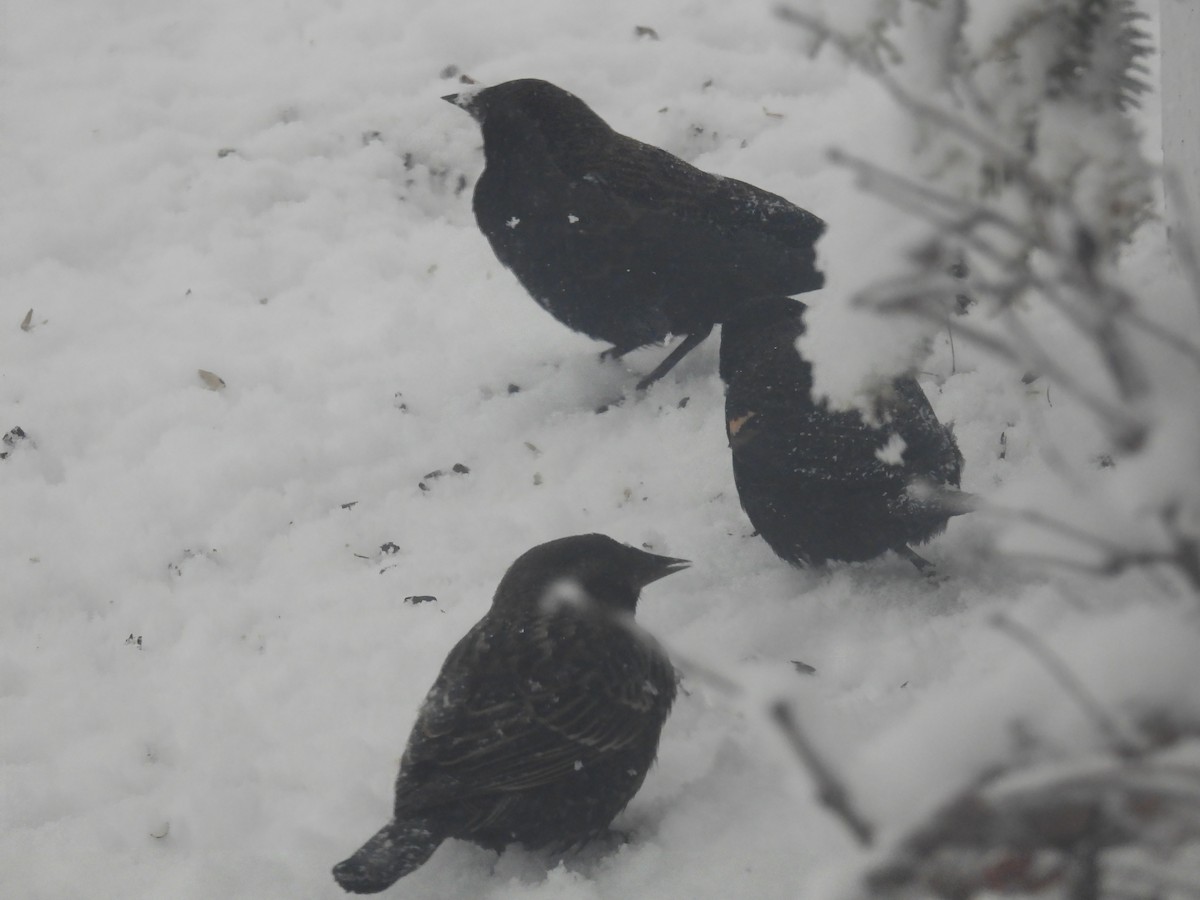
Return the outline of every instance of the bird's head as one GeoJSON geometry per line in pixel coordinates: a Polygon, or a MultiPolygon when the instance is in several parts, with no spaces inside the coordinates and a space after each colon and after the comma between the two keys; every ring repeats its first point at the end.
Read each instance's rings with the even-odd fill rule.
{"type": "Polygon", "coordinates": [[[461,91],[443,96],[442,99],[466,111],[478,121],[483,121],[485,102],[479,99],[481,94],[489,89],[478,83],[467,87],[461,91]]]}
{"type": "Polygon", "coordinates": [[[623,544],[601,534],[588,534],[560,538],[534,547],[518,558],[510,567],[500,582],[493,601],[494,605],[511,608],[545,601],[595,603],[611,611],[631,613],[635,610],[641,589],[651,583],[690,566],[689,561],[655,554],[623,544]]]}
{"type": "Polygon", "coordinates": [[[468,112],[483,128],[486,142],[490,132],[515,125],[536,130],[551,145],[578,140],[587,135],[606,134],[612,130],[580,98],[549,82],[538,79],[519,79],[488,87],[475,87],[441,98],[468,112]]]}

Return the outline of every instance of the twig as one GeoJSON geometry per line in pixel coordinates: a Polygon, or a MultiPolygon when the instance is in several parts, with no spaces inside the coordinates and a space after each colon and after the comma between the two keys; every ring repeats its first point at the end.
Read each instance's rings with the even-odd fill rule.
{"type": "Polygon", "coordinates": [[[1037,199],[1053,203],[1069,215],[1075,223],[1082,220],[1069,197],[1035,172],[1024,154],[972,125],[953,113],[917,98],[899,83],[890,72],[880,65],[869,70],[892,95],[899,105],[909,110],[915,118],[923,120],[961,137],[987,154],[1000,161],[1009,175],[1023,183],[1037,199]]]}
{"type": "MultiPolygon", "coordinates": [[[[1002,173],[1006,196],[1020,207],[954,194],[839,150],[830,158],[853,171],[861,187],[937,229],[931,254],[919,253],[917,261],[927,272],[861,291],[853,302],[887,314],[902,314],[948,328],[944,303],[963,287],[929,275],[947,245],[969,254],[995,272],[985,281],[973,270],[967,286],[973,294],[989,301],[1004,327],[956,321],[950,334],[952,370],[956,370],[956,340],[959,336],[1011,365],[1034,370],[1047,378],[1046,399],[1053,383],[1070,392],[1106,430],[1116,445],[1133,452],[1145,444],[1151,424],[1140,403],[1155,387],[1147,373],[1147,358],[1132,341],[1136,330],[1200,369],[1200,343],[1150,318],[1139,306],[1137,296],[1119,284],[1102,254],[1106,240],[1082,213],[1074,195],[1077,171],[1060,181],[1048,177],[1037,167],[1041,158],[1010,129],[1004,129],[961,56],[953,59],[947,96],[929,98],[910,89],[894,69],[880,34],[858,39],[837,32],[816,16],[782,7],[778,16],[831,43],[880,84],[917,126],[959,140],[961,149],[1002,173]],[[1110,381],[1076,370],[1041,343],[1045,335],[1015,305],[1027,293],[1034,294],[1083,340],[1110,381]]],[[[1173,545],[1167,550],[1129,549],[1061,522],[1038,522],[1101,552],[1096,565],[1045,556],[1044,562],[1110,575],[1135,567],[1169,566],[1200,596],[1200,543],[1184,528],[1172,525],[1168,510],[1159,510],[1173,545]]],[[[1168,198],[1177,202],[1179,226],[1167,232],[1187,282],[1200,305],[1200,246],[1194,240],[1199,227],[1175,172],[1164,173],[1168,198]]]]}
{"type": "MultiPolygon", "coordinates": [[[[950,133],[957,135],[1015,170],[1026,170],[1029,164],[1023,154],[946,110],[915,97],[887,70],[880,67],[871,72],[892,95],[898,104],[911,112],[916,118],[938,126],[950,133]]],[[[1049,185],[1045,185],[1045,197],[1054,196],[1055,192],[1049,185]]]]}
{"type": "MultiPolygon", "coordinates": [[[[1064,484],[1070,486],[1078,495],[1085,496],[1089,491],[1094,490],[1094,485],[1086,476],[1086,471],[1075,461],[1070,461],[1062,451],[1057,435],[1047,422],[1045,411],[1040,404],[1029,401],[1027,393],[1024,405],[1034,443],[1042,460],[1064,484]]],[[[1051,406],[1050,395],[1052,384],[1047,381],[1045,385],[1047,407],[1051,406]]]]}
{"type": "Polygon", "coordinates": [[[1126,450],[1138,449],[1145,440],[1147,431],[1145,424],[1124,406],[1112,402],[1087,387],[1044,351],[1024,322],[1011,308],[1006,307],[1001,313],[1016,339],[1016,346],[1026,351],[1030,366],[1073,394],[1102,422],[1106,425],[1113,440],[1126,450]]]}
{"type": "Polygon", "coordinates": [[[1069,571],[1098,578],[1110,578],[1121,574],[1130,569],[1136,569],[1146,574],[1156,589],[1161,590],[1168,596],[1172,596],[1175,589],[1168,583],[1164,584],[1163,579],[1151,577],[1145,567],[1154,564],[1170,565],[1173,561],[1156,556],[1127,555],[1116,559],[1109,558],[1094,564],[1053,555],[1017,551],[1004,554],[1005,558],[1022,565],[1069,571]]]}
{"type": "Polygon", "coordinates": [[[1107,368],[1112,376],[1122,400],[1127,403],[1133,403],[1145,397],[1150,392],[1150,382],[1136,356],[1128,347],[1122,336],[1118,320],[1114,318],[1096,334],[1096,341],[1107,368]]]}
{"type": "Polygon", "coordinates": [[[1107,866],[1097,870],[1089,865],[1100,851],[1121,846],[1164,847],[1180,833],[1194,836],[1200,817],[1200,770],[1160,765],[1150,758],[1135,762],[1108,759],[1089,765],[1078,760],[987,772],[946,801],[929,817],[890,849],[886,858],[865,874],[869,897],[900,897],[933,895],[959,898],[1018,894],[1041,896],[1049,883],[1023,865],[1008,870],[996,864],[1008,857],[1019,861],[1027,853],[1047,852],[1060,860],[1048,874],[1060,885],[1062,875],[1072,879],[1073,897],[1087,897],[1088,876],[1108,875],[1107,866]],[[1169,820],[1175,827],[1158,827],[1169,820]],[[1166,840],[1155,838],[1165,830],[1166,840]]]}
{"type": "Polygon", "coordinates": [[[1158,326],[1134,310],[1133,297],[1118,287],[1102,281],[1070,251],[1056,246],[1043,229],[1044,238],[1021,227],[1017,222],[987,207],[942,192],[835,148],[829,155],[832,161],[854,170],[861,186],[906,211],[929,221],[947,237],[984,255],[1003,269],[1019,266],[1021,278],[1014,286],[1036,289],[1075,326],[1092,337],[1123,397],[1128,400],[1143,396],[1150,386],[1135,357],[1124,345],[1114,324],[1118,317],[1124,317],[1186,355],[1200,368],[1200,348],[1158,326]],[[1007,256],[978,234],[979,227],[993,225],[1018,241],[1025,250],[1040,247],[1053,257],[1071,262],[1062,275],[1062,280],[1090,301],[1082,305],[1069,301],[1058,284],[1033,273],[1025,263],[1007,256]],[[947,219],[930,207],[963,213],[963,219],[947,219]]]}
{"type": "Polygon", "coordinates": [[[916,275],[900,277],[884,283],[877,283],[861,291],[850,300],[853,305],[867,308],[877,313],[894,313],[915,314],[919,310],[923,317],[944,324],[950,319],[949,308],[962,287],[951,283],[943,276],[916,275]]]}
{"type": "Polygon", "coordinates": [[[1138,885],[1126,888],[1129,898],[1141,898],[1166,895],[1167,889],[1172,893],[1180,893],[1200,898],[1200,879],[1186,879],[1191,873],[1182,871],[1175,873],[1164,871],[1162,865],[1155,865],[1153,869],[1144,868],[1130,864],[1114,866],[1110,864],[1107,868],[1110,877],[1139,882],[1138,885]],[[1152,885],[1158,891],[1157,895],[1146,889],[1152,885]]]}
{"type": "MultiPolygon", "coordinates": [[[[1093,547],[1108,556],[1131,552],[1122,545],[1066,521],[1054,517],[1046,513],[1033,509],[1007,507],[999,504],[987,504],[980,507],[980,511],[994,516],[1014,519],[1055,531],[1087,546],[1093,547]]],[[[1145,550],[1136,552],[1155,561],[1172,561],[1175,555],[1162,551],[1145,550]]]]}
{"type": "Polygon", "coordinates": [[[1169,330],[1164,326],[1150,319],[1139,311],[1131,308],[1125,312],[1124,316],[1129,323],[1184,356],[1200,369],[1200,348],[1185,338],[1169,330]]]}
{"type": "Polygon", "coordinates": [[[1006,633],[1030,652],[1074,699],[1104,737],[1113,753],[1122,759],[1133,760],[1142,757],[1145,748],[1138,742],[1126,736],[1123,730],[1109,713],[1091,694],[1059,658],[1050,651],[1034,633],[1002,613],[996,613],[990,620],[995,627],[1006,633]]]}
{"type": "MultiPolygon", "coordinates": [[[[944,320],[944,312],[940,309],[932,310],[923,306],[920,300],[909,294],[897,297],[875,298],[872,294],[881,293],[890,285],[872,287],[853,298],[854,304],[868,307],[884,314],[905,314],[942,324],[944,320]]],[[[1002,339],[967,323],[956,323],[959,334],[994,355],[1015,365],[1020,364],[1020,358],[1012,347],[1002,339]]]]}
{"type": "Polygon", "coordinates": [[[1009,557],[1026,563],[1059,567],[1097,576],[1109,577],[1118,575],[1129,569],[1138,568],[1164,596],[1173,594],[1176,588],[1165,582],[1148,567],[1158,565],[1167,566],[1187,581],[1194,594],[1200,592],[1200,549],[1195,541],[1179,533],[1168,513],[1163,516],[1164,526],[1174,539],[1174,547],[1166,550],[1129,548],[1037,510],[1011,508],[984,502],[978,508],[981,513],[1022,521],[1057,532],[1100,552],[1103,556],[1097,563],[1091,563],[1048,554],[1024,553],[1009,553],[1009,557]]]}
{"type": "Polygon", "coordinates": [[[841,819],[859,843],[866,848],[873,843],[874,827],[855,808],[848,790],[828,764],[821,757],[801,730],[789,706],[785,701],[779,700],[771,705],[770,714],[788,741],[791,747],[815,781],[820,802],[841,819]]]}
{"type": "Polygon", "coordinates": [[[985,98],[969,70],[965,72],[959,71],[954,74],[951,84],[954,96],[964,101],[969,111],[973,112],[977,117],[986,121],[995,121],[997,117],[995,106],[985,98]]]}
{"type": "MultiPolygon", "coordinates": [[[[1003,161],[1010,173],[1038,198],[1053,202],[1054,207],[1068,218],[1070,235],[1090,235],[1070,198],[1036,173],[1026,157],[948,111],[919,99],[907,91],[883,66],[876,64],[864,67],[886,87],[900,105],[906,108],[916,117],[964,138],[979,148],[1003,161]]],[[[960,210],[968,203],[879,168],[842,152],[834,152],[830,158],[857,171],[866,188],[946,228],[925,204],[960,210]]],[[[977,215],[1021,238],[1027,246],[1041,246],[1072,271],[1065,273],[1068,283],[1076,283],[1091,300],[1092,308],[1103,298],[1121,301],[1125,296],[1119,292],[1102,290],[1094,269],[1077,247],[1060,247],[1054,237],[1055,229],[1043,229],[1044,240],[1036,240],[1014,223],[990,209],[976,205],[977,215]]],[[[1123,398],[1129,400],[1143,396],[1148,389],[1148,382],[1134,356],[1125,347],[1113,322],[1114,310],[1108,309],[1088,328],[1123,398]]],[[[1047,297],[1082,328],[1089,307],[1077,308],[1056,291],[1050,290],[1047,297]]],[[[788,20],[827,35],[829,30],[812,17],[786,10],[782,15],[788,20]]],[[[1123,439],[1137,438],[1135,432],[1122,432],[1123,439]]],[[[855,49],[844,40],[841,45],[847,53],[855,49]]]]}
{"type": "Polygon", "coordinates": [[[963,221],[954,223],[955,228],[974,228],[979,225],[993,225],[1009,234],[1023,244],[1031,246],[1045,243],[1018,223],[994,209],[963,198],[955,197],[835,147],[828,154],[830,161],[849,168],[858,176],[860,185],[903,209],[932,218],[917,207],[916,201],[921,201],[929,205],[957,211],[967,216],[963,221]]]}
{"type": "Polygon", "coordinates": [[[1177,217],[1183,227],[1176,229],[1168,228],[1168,239],[1174,250],[1185,277],[1191,286],[1196,302],[1200,304],[1200,248],[1192,242],[1200,237],[1200,231],[1189,198],[1178,173],[1172,169],[1167,169],[1164,173],[1165,191],[1170,201],[1178,210],[1177,217]]]}
{"type": "MultiPolygon", "coordinates": [[[[890,171],[836,148],[829,154],[831,161],[848,167],[858,175],[860,185],[907,212],[920,216],[939,228],[943,235],[979,252],[1005,269],[1018,265],[1022,276],[1017,285],[1036,289],[1081,330],[1094,336],[1104,352],[1118,385],[1131,397],[1143,394],[1148,387],[1131,354],[1121,346],[1111,330],[1114,317],[1118,314],[1183,354],[1200,368],[1200,349],[1150,320],[1135,309],[1132,296],[1117,286],[1097,280],[1093,272],[1088,277],[1089,285],[1079,285],[1079,292],[1092,301],[1082,306],[1069,301],[1056,283],[1034,274],[1025,264],[1005,255],[977,233],[979,228],[986,225],[995,226],[1019,242],[1026,250],[1039,247],[1060,258],[1065,253],[995,210],[952,196],[890,171]],[[963,219],[949,220],[937,214],[929,206],[962,212],[963,219]],[[1097,300],[1110,299],[1102,311],[1098,311],[1097,300]]],[[[1076,276],[1063,275],[1068,284],[1076,284],[1085,268],[1075,264],[1076,276]]]]}
{"type": "MultiPolygon", "coordinates": [[[[1010,330],[1017,332],[1015,342],[1006,341],[967,323],[957,323],[959,334],[986,351],[1016,366],[1035,369],[1073,394],[1107,426],[1115,442],[1127,449],[1138,448],[1146,438],[1146,426],[1130,411],[1100,396],[1070,374],[1042,349],[1016,314],[1009,311],[1007,320],[1010,330]]],[[[886,314],[904,314],[943,324],[945,315],[942,310],[930,310],[922,304],[923,298],[913,296],[911,289],[897,290],[897,281],[889,284],[868,288],[854,297],[853,302],[886,314]]]]}
{"type": "Polygon", "coordinates": [[[1088,826],[1074,853],[1068,876],[1069,880],[1066,895],[1068,900],[1099,900],[1101,891],[1101,871],[1099,860],[1101,845],[1098,834],[1102,826],[1102,815],[1098,804],[1088,811],[1088,826]]]}
{"type": "Polygon", "coordinates": [[[1183,507],[1179,502],[1173,502],[1163,509],[1161,515],[1162,522],[1175,543],[1175,551],[1173,555],[1173,562],[1188,581],[1195,595],[1200,601],[1200,541],[1194,535],[1188,525],[1180,521],[1183,514],[1183,507]]]}
{"type": "Polygon", "coordinates": [[[780,4],[775,9],[776,15],[784,21],[797,25],[811,33],[820,43],[829,42],[839,49],[844,55],[866,67],[880,65],[877,58],[868,53],[863,53],[860,48],[844,35],[829,28],[818,18],[780,4]]]}

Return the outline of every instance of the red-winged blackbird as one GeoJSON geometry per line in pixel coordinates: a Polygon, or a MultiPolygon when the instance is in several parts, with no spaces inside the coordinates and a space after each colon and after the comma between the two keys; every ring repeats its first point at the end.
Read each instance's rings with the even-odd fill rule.
{"type": "Polygon", "coordinates": [[[741,181],[704,172],[662,150],[617,133],[576,96],[541,79],[523,79],[443,98],[467,110],[482,126],[486,166],[475,188],[473,205],[477,221],[497,256],[541,306],[570,328],[614,345],[605,355],[617,356],[675,334],[687,336],[638,387],[643,389],[663,375],[748,300],[765,295],[793,294],[821,288],[825,278],[815,267],[814,244],[824,229],[823,220],[783,198],[741,181]]]}
{"type": "Polygon", "coordinates": [[[371,893],[383,890],[424,863],[446,838],[461,838],[498,851],[514,841],[531,848],[573,846],[604,832],[640,787],[656,755],[660,733],[676,693],[674,667],[656,643],[632,623],[641,588],[688,565],[686,561],[647,553],[598,534],[564,537],[532,548],[512,563],[497,588],[490,611],[453,647],[421,708],[401,760],[393,818],[356,853],[333,869],[335,879],[348,892],[371,893]]]}
{"type": "Polygon", "coordinates": [[[861,561],[894,550],[923,570],[930,565],[907,545],[924,542],[943,530],[949,516],[969,510],[969,496],[957,492],[963,460],[949,429],[940,423],[915,378],[897,377],[876,401],[876,425],[869,425],[858,411],[837,411],[813,399],[811,365],[796,351],[795,342],[804,331],[804,303],[786,298],[768,298],[748,307],[740,317],[721,326],[720,373],[726,385],[726,425],[740,501],[755,528],[779,556],[795,565],[819,565],[828,560],[861,561]],[[900,462],[886,461],[885,448],[901,451],[900,462]]]}

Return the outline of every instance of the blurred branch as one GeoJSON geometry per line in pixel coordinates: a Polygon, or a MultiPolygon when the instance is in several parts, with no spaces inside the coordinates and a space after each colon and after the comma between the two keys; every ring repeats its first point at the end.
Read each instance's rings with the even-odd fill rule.
{"type": "MultiPolygon", "coordinates": [[[[1200,340],[1152,308],[1145,292],[1121,284],[1116,267],[1120,246],[1149,215],[1151,169],[1138,150],[1137,127],[1124,113],[1143,88],[1141,59],[1149,54],[1132,0],[1029,3],[999,16],[964,40],[965,0],[914,0],[901,27],[879,5],[854,37],[841,34],[816,15],[781,7],[777,15],[837,49],[877,82],[907,117],[916,171],[933,171],[935,182],[837,150],[829,155],[866,190],[928,226],[928,239],[911,253],[909,272],[861,291],[852,301],[884,314],[908,316],[944,327],[1022,373],[1033,373],[1066,390],[1105,432],[1115,450],[1143,456],[1119,487],[1130,492],[1145,478],[1148,496],[1139,507],[1097,501],[1051,513],[983,504],[983,513],[1018,521],[1037,538],[1059,537],[1064,546],[1018,557],[1110,578],[1131,569],[1157,580],[1157,596],[1177,596],[1183,583],[1200,603],[1200,533],[1195,485],[1194,404],[1166,404],[1200,369],[1200,340]],[[883,32],[906,27],[901,60],[883,32]],[[956,306],[963,294],[978,303],[969,311],[956,306]],[[1151,464],[1170,468],[1146,475],[1151,464]]],[[[1150,728],[1140,731],[1102,703],[1033,631],[1001,614],[992,623],[1032,655],[1092,723],[1111,756],[990,772],[963,789],[893,848],[865,879],[869,896],[966,898],[1019,894],[1093,900],[1127,894],[1145,897],[1200,896],[1193,886],[1148,878],[1139,886],[1113,877],[1104,850],[1119,847],[1166,855],[1200,840],[1200,767],[1161,764],[1153,757],[1168,740],[1150,728]]],[[[1200,304],[1200,234],[1187,218],[1169,236],[1191,293],[1200,304]]],[[[1096,490],[1099,480],[1064,471],[1061,461],[1055,477],[1082,490],[1096,490]]],[[[830,808],[846,800],[835,780],[830,808]]],[[[801,759],[812,751],[796,731],[801,759]]]]}
{"type": "Polygon", "coordinates": [[[816,17],[784,5],[775,7],[775,14],[782,20],[799,26],[813,35],[819,44],[829,43],[836,47],[847,57],[866,67],[873,64],[878,64],[877,59],[873,54],[864,52],[861,45],[853,41],[848,37],[827,27],[823,21],[816,17]]]}
{"type": "Polygon", "coordinates": [[[874,47],[867,43],[855,41],[831,29],[818,18],[786,6],[778,6],[775,12],[782,20],[797,25],[811,33],[821,41],[830,43],[877,80],[901,107],[908,110],[917,118],[938,126],[947,132],[960,137],[987,153],[1047,199],[1060,193],[1030,169],[1024,154],[946,110],[918,99],[899,83],[884,65],[874,47]]]}
{"type": "MultiPolygon", "coordinates": [[[[1143,569],[1147,566],[1158,564],[1168,565],[1173,561],[1158,554],[1125,553],[1115,557],[1106,557],[1095,564],[1054,555],[1022,552],[1005,553],[1006,558],[1028,565],[1067,570],[1094,577],[1114,577],[1132,569],[1143,569]]],[[[1158,590],[1169,590],[1169,586],[1154,579],[1150,579],[1158,590]]]]}
{"type": "Polygon", "coordinates": [[[1109,867],[1109,874],[1112,879],[1121,879],[1124,883],[1110,889],[1108,893],[1120,897],[1138,898],[1167,896],[1167,892],[1200,898],[1200,875],[1180,871],[1176,872],[1164,872],[1161,865],[1155,864],[1152,868],[1127,864],[1109,867]]]}
{"type": "MultiPolygon", "coordinates": [[[[821,756],[800,727],[788,703],[782,699],[771,702],[766,710],[770,720],[780,731],[816,785],[818,800],[844,823],[859,844],[870,847],[873,839],[874,829],[870,822],[856,810],[848,789],[831,766],[821,756]]],[[[669,649],[669,655],[678,672],[708,684],[724,696],[743,700],[747,696],[744,686],[712,665],[700,663],[696,659],[669,649]]]]}
{"type": "Polygon", "coordinates": [[[831,161],[849,168],[858,176],[860,185],[872,193],[885,198],[900,208],[914,212],[924,218],[931,218],[917,201],[959,212],[976,220],[974,224],[991,224],[1007,232],[1024,246],[1032,246],[1038,243],[1038,238],[1015,221],[996,210],[966,199],[957,197],[882,167],[835,147],[827,153],[831,161]]]}
{"type": "MultiPolygon", "coordinates": [[[[1120,288],[1101,282],[1084,253],[1058,254],[1048,228],[1033,233],[1009,217],[979,203],[955,197],[840,150],[831,151],[830,159],[853,170],[863,188],[936,226],[945,238],[975,250],[1012,275],[1013,281],[1005,288],[993,285],[989,291],[981,292],[978,283],[967,282],[968,292],[1011,298],[1028,289],[1036,290],[1094,343],[1125,402],[1146,394],[1148,382],[1116,326],[1115,317],[1133,310],[1133,298],[1120,288]],[[1065,261],[1060,268],[1068,269],[1058,283],[1037,275],[1026,260],[1029,252],[1036,248],[1065,261]],[[998,228],[1016,241],[1022,251],[1014,257],[1005,255],[978,233],[984,225],[998,228]],[[1063,292],[1063,282],[1094,303],[1090,307],[1069,302],[1063,292]],[[958,218],[947,219],[941,211],[958,213],[958,218]]],[[[1139,448],[1145,437],[1145,425],[1122,404],[1107,400],[1061,366],[1041,346],[1019,316],[1011,308],[1011,303],[1001,302],[1001,311],[1015,340],[1006,343],[962,323],[956,323],[957,330],[984,349],[1015,364],[1027,365],[1057,382],[1092,410],[1123,448],[1139,448]]],[[[855,300],[883,312],[901,312],[941,323],[944,315],[921,307],[933,294],[940,300],[946,292],[961,293],[963,284],[945,280],[944,286],[906,284],[896,293],[896,285],[878,286],[855,300]]],[[[1181,339],[1171,342],[1200,366],[1200,351],[1181,339]]],[[[1144,329],[1153,324],[1139,315],[1137,324],[1144,329]]]]}
{"type": "MultiPolygon", "coordinates": [[[[1126,406],[1147,395],[1151,386],[1141,361],[1126,339],[1125,330],[1133,327],[1184,356],[1195,367],[1200,368],[1200,347],[1142,314],[1133,296],[1104,273],[1099,241],[1076,206],[1068,179],[1064,190],[1036,170],[1036,156],[1029,146],[1013,146],[993,107],[974,83],[972,70],[951,54],[947,65],[954,96],[967,105],[978,122],[917,95],[902,84],[879,54],[879,35],[854,39],[835,31],[818,17],[784,6],[776,9],[780,18],[806,30],[834,46],[874,78],[915,121],[966,142],[1003,174],[1005,183],[1019,187],[1030,228],[990,204],[960,198],[836,150],[830,158],[856,172],[863,187],[937,227],[943,239],[974,250],[1014,277],[974,296],[992,296],[1005,305],[1030,288],[1063,314],[1090,342],[1114,384],[1120,402],[1109,401],[1058,366],[1048,365],[1049,357],[1036,343],[1026,344],[1028,329],[1006,348],[989,336],[981,346],[1013,362],[1024,352],[1036,357],[1038,369],[1076,395],[1104,422],[1118,444],[1128,451],[1139,448],[1146,437],[1146,425],[1126,406]],[[1029,267],[1028,254],[1039,249],[1056,269],[1053,277],[1041,277],[1029,267]],[[1017,243],[1012,252],[1004,252],[980,232],[995,227],[1017,243]]],[[[1179,257],[1200,299],[1200,262],[1191,243],[1174,234],[1179,257]]],[[[934,321],[935,315],[913,302],[886,307],[934,321]]],[[[1148,48],[1137,45],[1129,59],[1136,70],[1148,48]]],[[[1126,71],[1121,82],[1139,80],[1126,71]]]]}
{"type": "Polygon", "coordinates": [[[1200,599],[1200,539],[1195,535],[1194,525],[1184,521],[1184,510],[1181,504],[1176,502],[1163,511],[1162,516],[1163,524],[1175,542],[1175,561],[1183,575],[1188,579],[1194,592],[1200,599]]]}
{"type": "Polygon", "coordinates": [[[1184,356],[1199,369],[1200,367],[1200,348],[1183,337],[1169,330],[1164,326],[1149,319],[1136,309],[1131,308],[1125,313],[1125,317],[1128,322],[1152,337],[1184,356]]]}
{"type": "MultiPolygon", "coordinates": [[[[1156,874],[1162,867],[1162,858],[1180,844],[1200,837],[1200,770],[1147,759],[1043,764],[1022,770],[992,772],[951,798],[894,847],[865,876],[871,896],[964,898],[1001,895],[1086,897],[1117,896],[1107,861],[1099,866],[1099,852],[1111,847],[1136,846],[1154,856],[1156,874]],[[924,891],[913,895],[914,886],[924,891]]],[[[1140,892],[1133,896],[1148,898],[1156,894],[1140,892]]]]}
{"type": "MultiPolygon", "coordinates": [[[[907,315],[944,325],[948,320],[947,310],[933,306],[934,301],[950,301],[963,290],[961,284],[943,284],[927,280],[926,276],[904,278],[874,286],[859,294],[855,302],[883,314],[898,314],[907,315]]],[[[1014,365],[1021,364],[1021,358],[1005,339],[966,322],[954,321],[955,332],[990,353],[1014,365]]]]}
{"type": "Polygon", "coordinates": [[[1184,533],[1180,524],[1170,521],[1170,511],[1165,515],[1164,528],[1174,543],[1165,549],[1131,547],[1103,537],[1093,532],[1035,509],[1006,507],[998,504],[983,502],[978,507],[982,514],[1011,519],[1058,533],[1098,552],[1101,559],[1092,563],[1047,554],[1015,553],[1007,555],[1030,562],[1070,569],[1090,574],[1111,577],[1130,569],[1159,565],[1166,566],[1186,579],[1194,592],[1200,592],[1200,545],[1184,533]]]}
{"type": "MultiPolygon", "coordinates": [[[[1091,389],[1061,366],[1042,348],[1019,317],[1006,306],[1001,313],[1015,340],[1010,340],[963,321],[955,321],[954,328],[959,335],[987,352],[1022,369],[1031,369],[1049,378],[1071,393],[1103,423],[1114,440],[1124,449],[1136,449],[1145,441],[1146,425],[1123,405],[1112,402],[1091,389]]],[[[943,309],[932,306],[932,302],[954,297],[964,289],[959,282],[933,282],[904,278],[869,288],[855,297],[855,302],[884,314],[902,314],[941,324],[947,322],[947,314],[943,309]]]]}
{"type": "Polygon", "coordinates": [[[1177,172],[1169,169],[1164,172],[1164,185],[1166,193],[1178,211],[1176,217],[1183,227],[1175,228],[1168,228],[1168,237],[1175,255],[1191,288],[1196,301],[1200,305],[1200,248],[1194,240],[1195,236],[1200,235],[1195,217],[1196,213],[1188,199],[1188,195],[1177,172]]]}
{"type": "MultiPolygon", "coordinates": [[[[825,761],[802,730],[787,702],[781,699],[769,703],[766,711],[771,722],[779,729],[815,784],[819,801],[843,822],[861,846],[871,846],[875,828],[855,808],[848,789],[838,776],[832,766],[825,761]]],[[[713,666],[701,663],[674,650],[669,650],[669,655],[678,671],[708,684],[724,696],[743,700],[746,695],[745,687],[735,679],[723,673],[713,666]]]]}
{"type": "MultiPolygon", "coordinates": [[[[1022,351],[1028,367],[1052,380],[1071,393],[1085,405],[1105,426],[1113,440],[1126,451],[1138,449],[1145,441],[1147,430],[1145,425],[1135,413],[1123,405],[1112,402],[1089,388],[1085,384],[1057,362],[1053,356],[1044,350],[1023,319],[1014,312],[1010,305],[1001,309],[1001,315],[1015,339],[1017,351],[1022,351]]],[[[1112,350],[1116,353],[1115,345],[1112,350]]]]}
{"type": "Polygon", "coordinates": [[[1126,732],[1091,694],[1067,667],[1060,658],[1053,654],[1037,637],[1034,633],[1002,613],[997,613],[990,620],[995,627],[1004,632],[1020,644],[1044,666],[1047,671],[1072,697],[1105,738],[1111,751],[1120,758],[1129,760],[1140,758],[1146,750],[1142,742],[1128,736],[1126,732]]]}
{"type": "Polygon", "coordinates": [[[874,827],[857,811],[848,790],[828,763],[823,760],[801,729],[788,704],[781,700],[775,702],[770,709],[771,716],[816,784],[820,802],[841,819],[860,845],[867,847],[873,843],[874,827]]]}

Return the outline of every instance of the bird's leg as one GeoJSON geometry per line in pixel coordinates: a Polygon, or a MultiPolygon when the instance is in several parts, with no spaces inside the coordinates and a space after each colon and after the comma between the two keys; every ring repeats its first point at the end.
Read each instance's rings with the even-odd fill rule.
{"type": "Polygon", "coordinates": [[[712,331],[714,325],[710,324],[688,334],[684,339],[653,371],[639,382],[636,387],[640,391],[644,390],[667,374],[688,353],[705,340],[712,331]]]}
{"type": "Polygon", "coordinates": [[[927,577],[936,577],[937,571],[935,565],[915,552],[912,548],[905,544],[900,544],[893,548],[896,553],[910,562],[917,568],[919,572],[927,577]]]}
{"type": "Polygon", "coordinates": [[[610,850],[615,850],[623,846],[633,842],[634,833],[630,830],[623,830],[610,827],[591,838],[592,840],[607,847],[610,850]]]}

